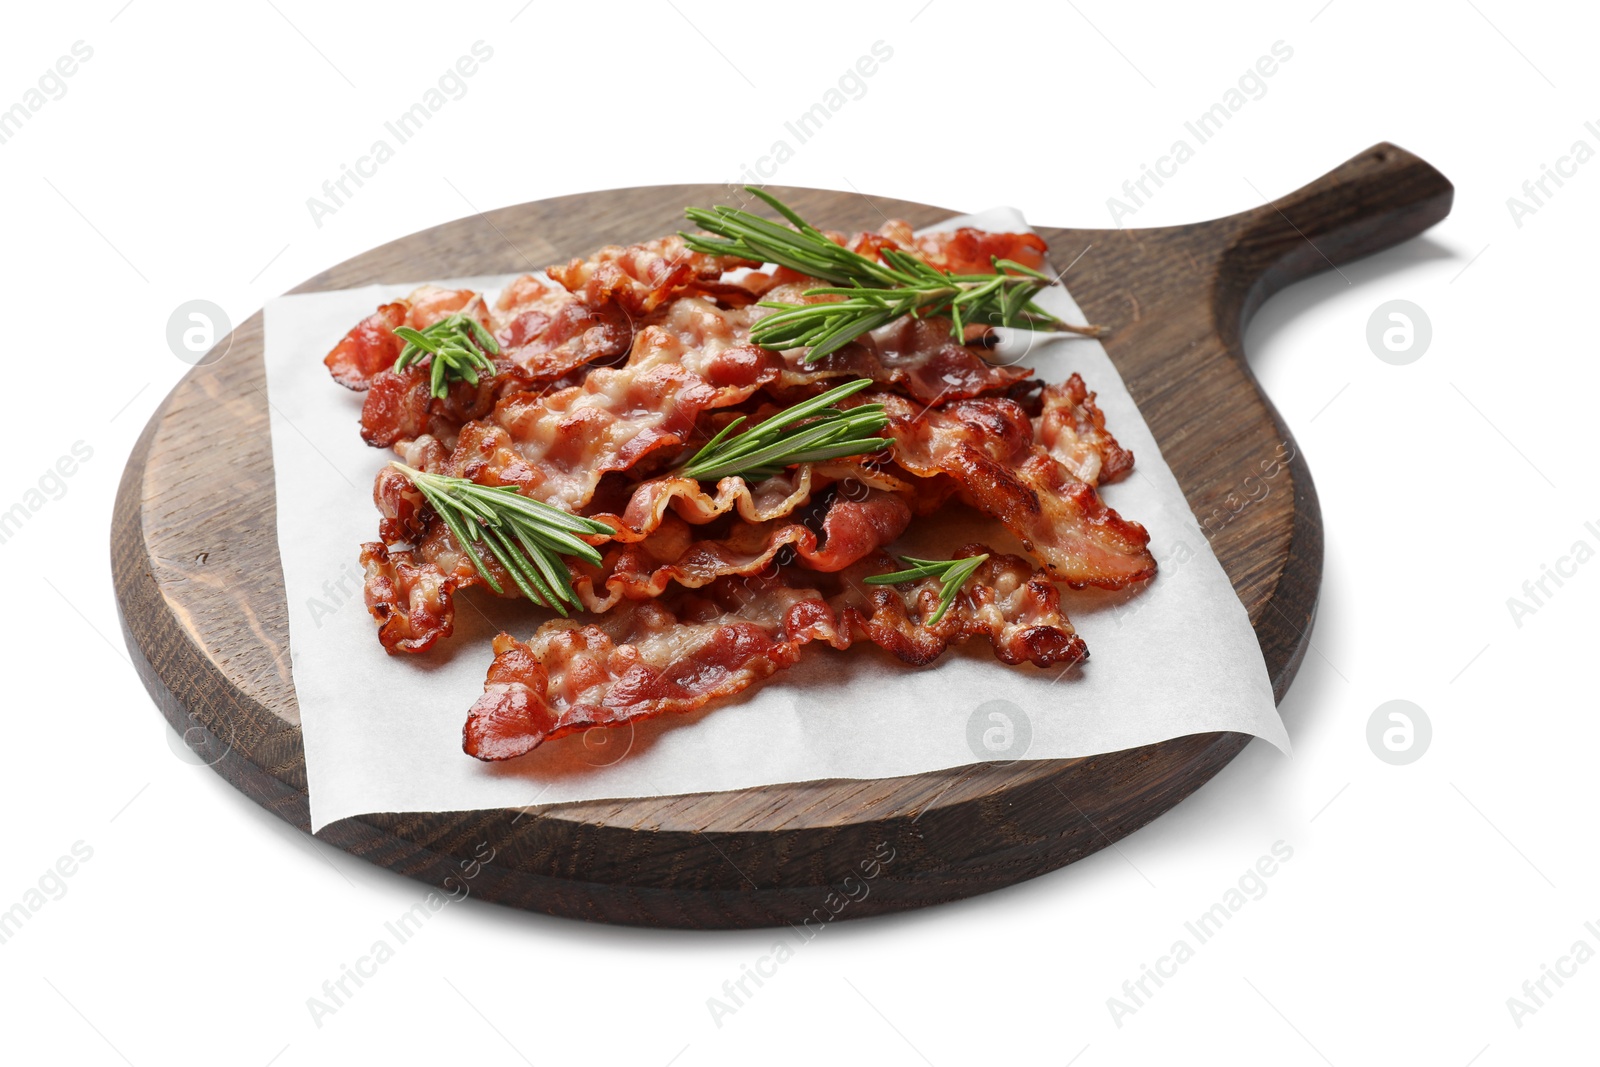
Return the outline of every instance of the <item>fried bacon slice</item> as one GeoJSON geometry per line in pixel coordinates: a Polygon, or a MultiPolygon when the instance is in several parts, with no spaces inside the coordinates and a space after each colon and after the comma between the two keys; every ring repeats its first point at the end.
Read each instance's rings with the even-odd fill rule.
{"type": "MultiPolygon", "coordinates": [[[[523,392],[556,391],[562,380],[638,347],[638,332],[651,325],[678,339],[685,349],[748,347],[750,325],[768,310],[749,306],[761,293],[715,283],[698,284],[697,295],[683,295],[637,321],[615,302],[595,306],[527,274],[507,285],[491,313],[480,313],[503,346],[496,373],[475,385],[453,382],[446,397],[433,398],[427,366],[413,366],[397,374],[390,369],[403,347],[394,326],[426,324],[480,299],[470,292],[440,290],[421,303],[389,303],[351,330],[325,361],[341,384],[367,392],[361,416],[362,438],[375,447],[390,447],[426,433],[451,443],[464,422],[485,418],[499,400],[523,392]],[[730,307],[719,306],[732,289],[749,296],[730,307]]],[[[949,320],[906,318],[882,327],[813,366],[803,363],[803,353],[769,354],[779,367],[776,385],[789,389],[810,387],[836,379],[866,377],[925,402],[1003,392],[1030,375],[1026,368],[998,366],[985,360],[981,347],[959,343],[949,335],[949,320]]],[[[798,303],[804,290],[822,283],[804,278],[768,290],[769,297],[798,303]]]]}
{"type": "MultiPolygon", "coordinates": [[[[770,310],[750,306],[755,299],[803,304],[805,291],[831,284],[783,268],[771,275],[756,272],[736,282],[719,281],[721,270],[753,265],[726,257],[709,257],[687,251],[676,236],[623,248],[613,246],[549,273],[588,306],[618,305],[638,315],[655,311],[673,296],[696,301],[698,314],[722,319],[720,328],[739,343],[746,343],[751,324],[770,310]]],[[[981,350],[952,338],[948,319],[905,319],[889,324],[813,366],[804,365],[802,352],[787,354],[782,387],[810,385],[831,379],[867,377],[929,403],[942,399],[1000,392],[1029,376],[1027,368],[995,366],[984,359],[981,350]]],[[[879,256],[883,248],[903,248],[939,267],[963,273],[993,273],[991,254],[1035,266],[1043,263],[1044,241],[1033,234],[992,234],[970,229],[913,237],[907,223],[890,222],[880,234],[832,235],[838,242],[866,255],[879,256]]],[[[969,340],[981,340],[989,331],[979,328],[969,340]]]]}
{"type": "MultiPolygon", "coordinates": [[[[782,372],[775,386],[786,389],[815,386],[836,379],[870,378],[881,385],[900,390],[928,404],[943,399],[1003,392],[1030,375],[1026,368],[998,366],[987,362],[980,347],[958,343],[950,334],[950,320],[938,318],[905,318],[889,324],[811,366],[804,363],[804,353],[798,350],[782,354],[782,372]]],[[[644,321],[675,335],[691,349],[706,344],[747,344],[752,324],[771,310],[743,304],[727,308],[706,297],[683,295],[644,321]]],[[[805,303],[804,291],[827,284],[780,269],[777,276],[788,280],[751,294],[761,300],[805,303]]]]}
{"type": "MultiPolygon", "coordinates": [[[[605,551],[600,568],[573,560],[573,588],[588,611],[605,612],[622,600],[658,597],[672,584],[697,588],[725,575],[753,575],[773,569],[781,555],[817,571],[839,571],[893,541],[908,527],[912,514],[911,483],[849,463],[807,465],[749,487],[740,478],[723,479],[716,497],[707,496],[694,481],[674,477],[638,484],[626,519],[605,512],[594,516],[617,527],[615,543],[605,551]],[[785,518],[811,501],[813,482],[828,484],[830,496],[815,520],[785,518]],[[736,521],[711,537],[694,531],[725,516],[736,521]]],[[[374,496],[382,516],[379,533],[387,542],[411,542],[416,548],[374,551],[382,545],[363,545],[366,602],[378,623],[380,641],[390,653],[424,652],[453,631],[454,593],[486,584],[446,526],[427,509],[419,492],[397,471],[386,467],[375,483],[374,496]]],[[[405,461],[426,470],[441,450],[425,440],[409,448],[405,461]]],[[[491,555],[482,555],[483,563],[507,597],[518,597],[517,587],[491,555]]]]}
{"type": "MultiPolygon", "coordinates": [[[[561,288],[526,274],[507,284],[491,310],[479,315],[502,345],[494,376],[482,376],[477,385],[454,381],[444,398],[432,397],[428,366],[414,365],[397,374],[391,368],[402,346],[392,327],[434,321],[453,310],[439,294],[453,294],[464,305],[478,297],[465,291],[416,291],[408,302],[386,305],[354,329],[328,357],[330,367],[359,359],[361,380],[351,387],[367,389],[361,417],[362,439],[376,447],[390,447],[426,433],[451,443],[464,423],[487,416],[497,401],[514,393],[540,390],[592,363],[612,359],[628,352],[634,332],[632,320],[616,305],[592,309],[561,288]]],[[[354,372],[347,372],[346,385],[356,381],[354,372]]]]}
{"type": "Polygon", "coordinates": [[[370,446],[388,448],[427,435],[453,445],[463,424],[489,416],[497,402],[507,396],[536,388],[538,384],[510,359],[495,359],[496,374],[481,376],[476,386],[463,381],[451,382],[444,398],[432,396],[430,366],[414,364],[399,372],[386,368],[372,377],[365,394],[360,421],[361,438],[370,446]]]}
{"type": "MultiPolygon", "coordinates": [[[[583,512],[606,473],[626,471],[652,453],[682,445],[694,431],[701,411],[748,398],[761,384],[777,377],[777,356],[747,345],[715,344],[706,336],[696,350],[687,348],[682,334],[651,326],[641,332],[627,367],[595,369],[583,384],[546,396],[518,394],[497,405],[493,418],[466,422],[447,456],[443,442],[429,433],[398,444],[403,459],[414,467],[493,485],[517,485],[524,496],[583,512]]],[[[405,541],[416,546],[396,562],[369,551],[363,558],[368,609],[380,623],[380,639],[389,652],[424,652],[453,629],[452,594],[482,581],[442,521],[427,508],[403,476],[387,466],[374,482],[374,499],[380,513],[380,536],[389,542],[405,541]],[[412,611],[416,590],[423,590],[426,610],[412,611]]],[[[602,512],[594,517],[618,528],[618,540],[641,541],[654,531],[669,507],[689,521],[707,522],[732,510],[753,524],[774,520],[811,500],[811,468],[802,466],[793,476],[767,479],[752,490],[740,478],[724,479],[712,498],[693,480],[671,477],[644,482],[620,518],[602,512]]],[[[507,596],[517,589],[487,556],[483,560],[507,596]]],[[[589,601],[605,603],[604,579],[590,585],[589,601]]]]}
{"type": "Polygon", "coordinates": [[[836,242],[861,254],[881,260],[881,252],[885,247],[904,250],[937,268],[957,274],[994,274],[991,257],[1012,260],[1034,269],[1041,268],[1048,248],[1044,240],[1033,233],[995,233],[967,227],[916,236],[910,223],[899,219],[890,219],[876,233],[864,232],[848,237],[829,231],[828,236],[836,242]]]}
{"type": "MultiPolygon", "coordinates": [[[[597,368],[579,385],[547,395],[519,392],[499,402],[490,417],[466,422],[446,459],[439,450],[448,442],[444,429],[430,423],[412,424],[427,447],[413,450],[400,441],[402,455],[415,467],[493,485],[517,485],[525,495],[581,513],[606,473],[627,471],[653,454],[683,446],[695,435],[701,413],[744,401],[780,373],[777,355],[744,343],[714,306],[697,298],[676,300],[662,322],[639,331],[628,364],[620,368],[597,368]]],[[[712,497],[694,480],[667,477],[642,483],[620,517],[604,513],[593,516],[619,528],[618,539],[638,540],[649,535],[669,506],[689,522],[704,523],[735,508],[748,522],[765,522],[787,513],[811,499],[810,470],[804,467],[792,476],[768,479],[752,490],[740,479],[724,479],[712,497]]],[[[427,542],[430,528],[419,518],[414,497],[392,471],[381,472],[374,491],[387,541],[394,532],[413,542],[427,542]]],[[[423,562],[431,562],[422,543],[423,562]]]]}
{"type": "Polygon", "coordinates": [[[681,237],[675,234],[628,246],[606,246],[590,256],[547,268],[547,273],[588,307],[598,308],[614,303],[633,315],[643,317],[684,290],[699,283],[717,283],[724,272],[742,267],[755,268],[758,264],[733,257],[711,256],[689,250],[681,237]]]}
{"type": "MultiPolygon", "coordinates": [[[[589,511],[616,531],[601,568],[577,567],[574,588],[590,611],[606,611],[624,600],[659,596],[672,585],[701,586],[726,575],[753,575],[771,567],[781,552],[815,570],[837,570],[894,541],[916,514],[931,514],[953,493],[1005,522],[1060,582],[1118,588],[1154,574],[1146,531],[1105,506],[1095,491],[1034,442],[1034,427],[1019,404],[1004,398],[975,398],[921,411],[903,397],[884,395],[901,476],[861,464],[838,463],[819,482],[809,464],[752,486],[737,478],[722,479],[713,495],[694,480],[666,475],[634,484],[622,513],[589,511]],[[870,506],[834,496],[818,531],[785,517],[810,503],[814,492],[836,479],[849,481],[869,493],[870,506]],[[690,530],[724,518],[736,520],[732,529],[707,538],[690,530]]],[[[443,524],[426,512],[408,481],[387,468],[374,487],[385,539],[416,544],[398,566],[368,565],[367,600],[390,652],[425,651],[454,627],[450,594],[482,582],[443,524]],[[424,610],[411,610],[419,596],[424,610]]],[[[651,444],[648,434],[629,438],[611,462],[598,462],[601,452],[580,453],[564,480],[559,466],[535,466],[507,430],[485,421],[465,426],[454,452],[444,459],[442,445],[424,436],[402,451],[410,464],[494,484],[518,484],[526,493],[580,510],[590,501],[602,471],[638,461],[627,449],[651,444]]],[[[1080,379],[1060,391],[1081,411],[1093,403],[1080,379]]],[[[1107,434],[1095,441],[1122,466],[1131,461],[1107,434]]],[[[581,440],[576,434],[556,432],[551,438],[566,445],[581,440]]],[[[500,580],[501,589],[515,596],[513,582],[500,580]]]]}
{"type": "Polygon", "coordinates": [[[719,697],[731,696],[798,660],[801,646],[815,639],[845,645],[831,610],[815,590],[775,588],[739,601],[736,587],[729,582],[711,590],[688,593],[670,602],[659,600],[631,601],[587,624],[545,624],[527,644],[504,633],[497,635],[484,693],[470,709],[463,731],[463,750],[482,761],[499,761],[525,754],[547,740],[580,731],[675,712],[691,711],[719,697]]]}
{"type": "MultiPolygon", "coordinates": [[[[387,543],[403,542],[418,543],[427,534],[432,513],[423,495],[403,473],[386,464],[374,481],[373,497],[380,514],[380,536],[387,543]]],[[[445,451],[430,437],[424,437],[409,447],[410,455],[402,457],[403,461],[417,469],[436,472],[438,466],[428,466],[429,456],[436,456],[435,465],[442,459],[445,451]],[[430,442],[435,446],[431,449],[427,447],[430,442]]]]}
{"type": "Polygon", "coordinates": [[[881,401],[891,419],[887,435],[893,439],[893,457],[905,470],[920,477],[949,476],[969,503],[1004,523],[1055,579],[1078,589],[1088,586],[1116,589],[1154,576],[1156,563],[1148,548],[1149,534],[1142,525],[1125,519],[1104,504],[1092,485],[1080,480],[1033,438],[1033,427],[1021,405],[1006,397],[983,397],[955,401],[936,408],[921,409],[897,394],[863,394],[845,403],[881,401]]]}
{"type": "Polygon", "coordinates": [[[994,274],[993,258],[1008,259],[1033,269],[1042,267],[1048,247],[1043,239],[1033,233],[995,233],[964,227],[953,231],[933,233],[914,238],[913,251],[932,266],[958,274],[994,274]]]}
{"type": "Polygon", "coordinates": [[[404,344],[392,330],[402,325],[423,329],[454,313],[465,311],[487,326],[489,321],[480,296],[469,290],[451,290],[424,284],[403,300],[379,306],[375,313],[353,327],[325,357],[324,362],[337,383],[356,391],[365,391],[377,375],[392,367],[404,344]]]}
{"type": "MultiPolygon", "coordinates": [[[[1028,368],[993,364],[984,357],[982,347],[958,342],[951,334],[951,321],[940,317],[915,318],[909,316],[888,323],[812,364],[806,364],[804,350],[784,352],[784,369],[779,384],[787,389],[835,380],[865,378],[903,392],[925,404],[1003,392],[1032,375],[1028,368]]],[[[775,286],[762,299],[793,304],[812,303],[835,298],[803,296],[806,290],[826,284],[816,279],[804,279],[775,286]]],[[[772,311],[755,307],[750,314],[751,322],[772,311]]]]}
{"type": "Polygon", "coordinates": [[[423,652],[453,631],[453,597],[460,583],[434,563],[418,563],[414,553],[402,550],[390,551],[381,541],[362,544],[360,558],[365,574],[364,598],[369,612],[378,620],[380,641],[388,652],[423,652]]]}
{"type": "MultiPolygon", "coordinates": [[[[882,327],[812,365],[805,364],[803,351],[797,350],[782,354],[782,372],[776,386],[786,389],[811,387],[836,379],[867,378],[928,403],[944,399],[1003,392],[1030,376],[1027,368],[999,366],[985,360],[983,347],[960,343],[950,335],[950,320],[939,318],[904,318],[882,327]]],[[[751,325],[772,310],[751,306],[747,299],[725,308],[723,297],[701,286],[708,296],[683,295],[644,321],[678,336],[690,348],[707,342],[747,345],[751,325]]],[[[804,291],[826,285],[823,281],[780,269],[781,283],[749,294],[756,299],[801,304],[826,298],[804,298],[804,291]]],[[[987,329],[974,331],[987,337],[987,329]]]]}
{"type": "MultiPolygon", "coordinates": [[[[816,531],[784,517],[807,505],[818,488],[810,465],[751,486],[738,478],[723,479],[713,496],[694,480],[666,475],[635,484],[624,511],[591,513],[617,530],[601,568],[578,567],[574,588],[590,611],[606,611],[624,600],[660,596],[670,585],[701,586],[721,576],[757,574],[771,567],[785,547],[802,565],[818,570],[836,570],[893,541],[917,514],[932,514],[954,493],[1009,526],[1055,579],[1076,587],[1119,588],[1154,575],[1145,528],[1123,519],[1034,438],[1034,426],[1018,403],[1001,397],[974,398],[920,411],[906,398],[885,394],[896,458],[907,478],[863,465],[835,464],[834,477],[849,478],[872,495],[870,507],[834,498],[822,522],[821,550],[816,531]],[[738,518],[733,530],[711,538],[690,530],[726,516],[738,518]]],[[[449,594],[482,582],[443,525],[425,514],[407,480],[386,469],[375,488],[386,541],[408,540],[418,545],[399,568],[368,567],[367,603],[380,624],[380,638],[391,652],[424,651],[454,626],[449,594]],[[426,610],[410,610],[419,595],[426,610]]],[[[472,422],[449,460],[440,464],[441,447],[424,441],[406,455],[409,463],[497,484],[545,485],[503,429],[472,422]]],[[[1109,435],[1080,378],[1046,395],[1042,412],[1068,410],[1095,434],[1083,433],[1083,462],[1124,473],[1132,459],[1109,435]]],[[[584,478],[582,494],[553,497],[581,507],[598,479],[584,478]]]]}
{"type": "Polygon", "coordinates": [[[841,591],[830,600],[849,624],[854,638],[868,640],[909,664],[920,666],[933,662],[951,645],[968,637],[987,637],[997,658],[1012,666],[1030,662],[1039,667],[1077,663],[1088,657],[1088,649],[1062,610],[1059,592],[1047,573],[1021,557],[994,552],[982,543],[970,543],[952,553],[953,560],[987,553],[991,557],[977,568],[940,621],[931,625],[924,621],[936,614],[943,585],[935,577],[891,586],[863,584],[862,579],[900,567],[882,552],[861,561],[842,575],[841,591]]]}
{"type": "Polygon", "coordinates": [[[634,484],[622,513],[595,511],[587,516],[614,527],[614,541],[635,542],[650,537],[673,514],[692,524],[703,525],[731,513],[749,524],[758,524],[778,519],[810,503],[816,484],[813,465],[806,464],[752,484],[737,476],[720,479],[714,493],[707,493],[698,480],[669,474],[634,484]]]}
{"type": "Polygon", "coordinates": [[[527,273],[506,284],[494,304],[495,335],[508,359],[532,381],[541,383],[556,380],[589,364],[615,359],[630,351],[636,320],[621,306],[607,302],[596,306],[585,303],[560,286],[547,283],[527,273]]]}
{"type": "Polygon", "coordinates": [[[859,499],[836,492],[820,511],[820,518],[796,522],[780,518],[759,522],[735,522],[724,536],[708,537],[676,515],[666,514],[649,536],[635,542],[616,542],[607,552],[599,569],[580,562],[574,566],[574,589],[589,611],[600,613],[611,609],[624,599],[651,599],[662,595],[672,584],[697,589],[725,576],[751,576],[773,572],[782,560],[792,560],[796,565],[819,572],[838,572],[895,541],[907,528],[913,515],[909,504],[896,493],[867,488],[859,499]]]}
{"type": "Polygon", "coordinates": [[[1106,428],[1104,415],[1095,403],[1095,394],[1089,391],[1081,376],[1075,372],[1065,382],[1045,385],[1042,393],[1040,414],[1034,420],[1035,435],[1039,443],[1077,478],[1090,485],[1110,484],[1124,477],[1133,467],[1134,455],[1121,446],[1106,428]]]}
{"type": "MultiPolygon", "coordinates": [[[[502,347],[494,376],[481,376],[478,383],[452,382],[445,397],[432,396],[429,366],[416,364],[398,373],[386,368],[371,376],[360,419],[362,438],[373,447],[390,447],[426,434],[453,444],[462,425],[488,416],[498,401],[516,393],[555,391],[566,377],[594,363],[610,360],[629,351],[634,332],[632,320],[614,306],[595,311],[557,287],[546,286],[528,274],[510,283],[496,304],[493,320],[502,324],[494,331],[502,347]]],[[[399,353],[399,339],[392,336],[394,357],[399,353]]]]}
{"type": "MultiPolygon", "coordinates": [[[[584,730],[692,710],[743,691],[798,661],[803,646],[818,641],[842,650],[857,640],[869,640],[909,663],[924,665],[967,636],[987,636],[1003,661],[1043,666],[1082,661],[1087,651],[1060,608],[1058,591],[1046,576],[1018,557],[994,554],[979,567],[938,625],[922,625],[939,601],[936,578],[860,593],[859,578],[898,566],[880,552],[854,567],[851,581],[832,583],[818,576],[786,569],[771,577],[721,578],[702,589],[680,591],[667,598],[626,602],[592,622],[559,620],[544,624],[526,644],[505,633],[497,636],[483,694],[470,710],[463,731],[463,750],[481,760],[496,761],[523,755],[548,740],[584,730]],[[844,591],[828,596],[830,584],[842,584],[844,591]]],[[[983,553],[983,545],[968,545],[961,555],[983,553]]]]}
{"type": "MultiPolygon", "coordinates": [[[[884,467],[858,459],[847,459],[821,463],[803,464],[752,484],[737,476],[720,478],[714,493],[708,493],[699,481],[670,473],[633,484],[622,511],[590,510],[587,516],[614,527],[614,540],[629,542],[649,537],[669,513],[695,525],[704,525],[725,515],[734,514],[747,523],[758,524],[779,519],[811,503],[814,491],[841,482],[855,499],[867,490],[883,490],[912,500],[917,479],[899,476],[884,467]]],[[[764,417],[760,411],[752,419],[764,417]]]]}
{"type": "Polygon", "coordinates": [[[688,251],[675,235],[625,248],[610,245],[591,256],[548,271],[559,284],[551,285],[528,273],[506,284],[491,311],[476,292],[424,285],[399,302],[387,303],[348,332],[323,360],[335,379],[352,390],[366,390],[379,373],[393,366],[404,344],[393,329],[403,324],[421,330],[447,316],[465,310],[496,335],[508,358],[531,382],[554,380],[594,361],[617,357],[628,351],[637,320],[693,285],[717,287],[723,271],[752,264],[729,257],[710,257],[688,251]]]}
{"type": "Polygon", "coordinates": [[[625,366],[594,368],[581,384],[546,394],[518,393],[499,401],[490,417],[465,424],[444,472],[492,485],[516,484],[530,497],[578,511],[586,506],[605,473],[628,470],[654,453],[686,444],[694,436],[698,417],[708,410],[740,403],[778,376],[781,364],[777,356],[715,328],[716,317],[702,314],[704,301],[683,300],[673,304],[676,329],[654,324],[639,330],[625,366]],[[708,328],[696,330],[682,320],[696,320],[708,328]]]}
{"type": "MultiPolygon", "coordinates": [[[[403,324],[421,330],[451,314],[467,310],[496,335],[512,361],[534,382],[558,378],[594,361],[617,357],[626,352],[639,320],[681,295],[708,297],[739,310],[768,294],[776,278],[759,272],[735,281],[723,281],[725,271],[760,266],[734,257],[717,257],[689,251],[679,235],[671,235],[629,246],[608,246],[588,257],[548,268],[553,286],[528,273],[507,284],[491,310],[476,292],[424,285],[402,300],[386,304],[352,328],[323,360],[337,382],[360,392],[396,361],[403,343],[392,331],[403,324]]],[[[991,255],[1037,267],[1042,262],[1046,244],[1033,234],[993,234],[968,228],[913,237],[909,225],[896,219],[876,234],[834,235],[840,243],[875,257],[885,248],[903,248],[939,268],[961,273],[992,273],[991,255]]],[[[904,357],[919,346],[890,338],[879,356],[904,357]]],[[[817,279],[798,279],[791,271],[778,274],[806,289],[827,284],[817,279]]],[[[888,385],[899,377],[874,378],[888,385]]]]}
{"type": "Polygon", "coordinates": [[[393,332],[393,328],[406,324],[410,305],[403,301],[381,305],[374,314],[364,319],[349,331],[327,355],[324,361],[335,381],[351,390],[366,390],[375,375],[393,366],[404,344],[393,332]]]}

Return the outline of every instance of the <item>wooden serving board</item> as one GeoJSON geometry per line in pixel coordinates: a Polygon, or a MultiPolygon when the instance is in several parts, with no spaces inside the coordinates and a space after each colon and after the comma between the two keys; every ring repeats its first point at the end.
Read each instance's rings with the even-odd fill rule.
{"type": "MultiPolygon", "coordinates": [[[[839,780],[660,798],[563,804],[532,810],[378,814],[339,821],[318,837],[407,876],[522,908],[599,921],[685,927],[743,927],[801,922],[837,909],[837,892],[885,842],[895,859],[877,870],[869,895],[841,912],[851,918],[939,903],[998,888],[1071,863],[1139,828],[1188,796],[1244,748],[1248,736],[1222,732],[1083,759],[987,764],[885,780],[839,780]]],[[[1271,205],[1207,223],[1147,230],[1041,230],[1058,265],[1074,261],[1064,280],[1089,320],[1111,328],[1104,341],[1249,613],[1280,701],[1305,654],[1319,588],[1323,537],[1316,495],[1304,458],[1243,359],[1241,340],[1247,320],[1269,295],[1297,279],[1413,237],[1449,213],[1454,189],[1432,166],[1394,145],[1379,144],[1271,205]],[[1242,480],[1285,451],[1293,453],[1266,496],[1239,510],[1242,480]]],[[[157,705],[217,771],[251,798],[302,830],[309,827],[306,771],[289,659],[258,312],[226,339],[226,356],[189,372],[155,413],[132,452],[119,490],[111,535],[114,577],[130,652],[157,705]]],[[[727,199],[721,186],[639,187],[564,197],[469,217],[400,239],[323,272],[294,292],[352,287],[377,282],[517,272],[679,229],[683,207],[727,199]]],[[[887,214],[922,226],[954,214],[948,209],[839,192],[776,187],[803,215],[842,230],[875,229],[887,214]]]]}

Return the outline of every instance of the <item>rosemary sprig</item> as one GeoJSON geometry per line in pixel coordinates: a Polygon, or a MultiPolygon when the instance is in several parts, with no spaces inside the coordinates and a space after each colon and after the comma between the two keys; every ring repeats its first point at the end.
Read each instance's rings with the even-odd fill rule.
{"type": "Polygon", "coordinates": [[[691,250],[718,256],[734,256],[763,263],[770,262],[841,284],[893,287],[902,280],[888,267],[833,242],[777,198],[754,186],[745,186],[747,191],[758,197],[793,224],[793,230],[738,208],[721,205],[709,209],[687,208],[685,217],[713,235],[680,233],[691,250]]]}
{"type": "Polygon", "coordinates": [[[932,617],[925,621],[924,626],[933,626],[943,618],[959,591],[980,565],[990,557],[985,553],[977,556],[951,560],[927,560],[904,556],[899,558],[912,566],[905,570],[867,577],[863,581],[868,584],[895,584],[939,576],[942,586],[939,607],[932,617]]]}
{"type": "Polygon", "coordinates": [[[677,472],[685,477],[709,480],[736,475],[752,481],[770,477],[790,465],[859,455],[887,447],[888,440],[876,435],[889,424],[882,404],[865,404],[843,411],[832,405],[874,384],[871,379],[857,379],[776,414],[736,436],[731,436],[746,417],[740,416],[723,428],[677,472]]]}
{"type": "Polygon", "coordinates": [[[1054,279],[1014,261],[991,257],[995,274],[959,275],[937,269],[901,249],[884,249],[882,263],[836,244],[775,197],[749,185],[746,190],[763,200],[792,224],[792,229],[734,207],[688,208],[685,216],[712,235],[681,233],[690,249],[711,255],[730,255],[784,266],[836,284],[806,291],[805,296],[844,298],[811,304],[760,303],[778,312],[760,319],[752,328],[751,340],[768,349],[810,348],[804,362],[812,364],[863,334],[903,316],[948,316],[952,321],[952,337],[963,342],[965,325],[976,324],[1050,330],[1079,330],[1050,315],[1032,301],[1054,279]]]}
{"type": "Polygon", "coordinates": [[[496,368],[490,356],[500,354],[500,346],[493,336],[472,316],[457,312],[419,331],[407,326],[395,327],[393,332],[407,342],[393,366],[397,373],[427,357],[431,359],[431,395],[437,399],[446,396],[450,382],[461,380],[476,386],[480,370],[493,376],[496,368]]]}
{"type": "MultiPolygon", "coordinates": [[[[775,350],[809,347],[806,363],[812,363],[862,335],[903,316],[940,315],[950,317],[952,336],[962,340],[966,325],[975,324],[1059,330],[1065,326],[1036,307],[1031,298],[1052,281],[1046,275],[1011,260],[993,259],[999,274],[961,276],[940,272],[920,261],[907,257],[907,274],[920,274],[919,280],[891,289],[852,287],[824,287],[807,290],[806,296],[836,296],[844,299],[806,304],[763,302],[759,306],[776,309],[776,313],[758,320],[750,334],[755,343],[775,350]]],[[[884,256],[900,260],[905,254],[886,250],[884,256]]]]}
{"type": "Polygon", "coordinates": [[[479,552],[485,548],[510,575],[525,598],[566,615],[565,605],[582,606],[571,586],[571,573],[559,555],[573,555],[599,566],[602,557],[594,547],[579,539],[578,534],[613,534],[611,527],[521,495],[516,486],[487,487],[466,479],[420,471],[395,461],[391,464],[413,483],[444,522],[490,588],[501,594],[503,589],[486,567],[479,552]]]}

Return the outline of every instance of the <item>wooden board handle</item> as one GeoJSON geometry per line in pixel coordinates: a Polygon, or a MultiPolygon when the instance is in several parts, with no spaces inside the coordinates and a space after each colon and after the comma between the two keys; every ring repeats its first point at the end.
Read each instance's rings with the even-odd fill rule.
{"type": "Polygon", "coordinates": [[[1392,246],[1417,235],[1449,214],[1453,200],[1453,184],[1430,164],[1402,148],[1386,142],[1377,144],[1307,185],[1262,207],[1207,224],[1223,231],[1223,267],[1216,295],[1218,327],[1239,332],[1260,304],[1283,287],[1309,275],[1392,246]]]}

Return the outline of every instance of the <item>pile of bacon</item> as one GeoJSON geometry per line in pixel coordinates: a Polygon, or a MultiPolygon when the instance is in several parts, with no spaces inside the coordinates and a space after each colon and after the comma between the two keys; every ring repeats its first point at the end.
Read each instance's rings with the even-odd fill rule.
{"type": "MultiPolygon", "coordinates": [[[[825,284],[790,270],[695,253],[673,236],[591,255],[511,282],[490,305],[480,293],[425,286],[358,323],[324,360],[338,383],[365,392],[361,436],[416,469],[502,486],[614,527],[613,536],[585,537],[603,553],[602,566],[568,560],[587,617],[551,618],[525,642],[503,633],[464,732],[464,750],[485,761],[511,758],[568,733],[702,707],[792,665],[811,641],[842,649],[866,640],[911,665],[928,664],[966,637],[986,637],[1006,664],[1072,665],[1088,652],[1063,611],[1056,583],[1118,589],[1156,572],[1145,529],[1105,506],[1095,487],[1126,475],[1134,457],[1115,442],[1082,379],[1044,385],[1027,370],[991,362],[992,330],[971,327],[960,344],[945,319],[901,318],[809,366],[802,351],[775,353],[748,342],[760,299],[804,303],[803,291],[825,284]],[[864,376],[877,384],[845,402],[885,404],[891,448],[864,456],[794,467],[754,484],[729,476],[712,487],[671,471],[738,414],[751,424],[835,385],[864,376]],[[885,586],[861,580],[902,568],[885,550],[916,519],[942,510],[952,499],[993,517],[1018,537],[1032,561],[972,543],[951,555],[989,554],[937,623],[938,578],[885,586]],[[501,342],[495,373],[433,398],[426,364],[392,370],[403,344],[395,327],[422,329],[455,312],[471,315],[501,342]]],[[[366,601],[389,653],[419,653],[451,634],[458,593],[487,583],[405,474],[387,466],[375,484],[381,539],[362,546],[366,601]]],[[[1046,250],[1038,236],[970,230],[914,237],[907,223],[893,222],[878,233],[828,236],[868,256],[896,246],[955,273],[991,273],[995,256],[1038,267],[1046,250]]],[[[518,594],[492,557],[482,557],[508,596],[518,594]]]]}

